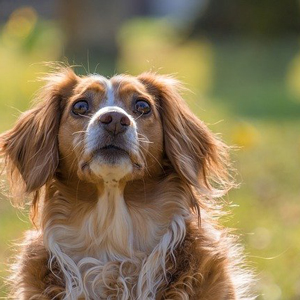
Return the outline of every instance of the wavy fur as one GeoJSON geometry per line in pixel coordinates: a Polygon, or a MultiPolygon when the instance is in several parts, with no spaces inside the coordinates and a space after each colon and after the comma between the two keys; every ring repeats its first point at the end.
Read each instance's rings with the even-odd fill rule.
{"type": "Polygon", "coordinates": [[[252,281],[251,272],[243,267],[243,253],[235,237],[217,223],[221,213],[221,205],[217,198],[223,196],[233,185],[229,171],[228,147],[219,139],[189,110],[180,94],[180,84],[171,77],[145,73],[137,77],[118,75],[109,80],[98,75],[79,77],[68,67],[47,76],[45,86],[37,97],[38,101],[32,109],[22,114],[14,127],[0,136],[0,153],[4,160],[14,199],[21,204],[31,194],[32,218],[37,228],[27,233],[11,275],[12,289],[10,299],[123,299],[185,299],[218,300],[251,299],[249,288],[252,281]],[[86,101],[90,107],[85,116],[76,116],[72,112],[75,101],[86,101]],[[138,115],[135,109],[137,101],[146,101],[152,110],[148,115],[138,115]],[[110,122],[115,122],[114,129],[107,129],[110,122]]]}

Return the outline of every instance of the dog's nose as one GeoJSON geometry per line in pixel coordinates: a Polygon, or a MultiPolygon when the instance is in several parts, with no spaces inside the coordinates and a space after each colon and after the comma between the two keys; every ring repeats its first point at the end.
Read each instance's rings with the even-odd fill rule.
{"type": "Polygon", "coordinates": [[[107,112],[100,116],[99,120],[104,129],[106,130],[111,134],[116,135],[120,133],[125,132],[130,125],[130,119],[124,114],[120,112],[116,112],[114,111],[112,112],[107,112]]]}

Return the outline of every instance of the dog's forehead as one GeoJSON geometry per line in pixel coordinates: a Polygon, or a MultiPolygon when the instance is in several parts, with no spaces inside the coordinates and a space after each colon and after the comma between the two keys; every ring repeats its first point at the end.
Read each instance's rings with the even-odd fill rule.
{"type": "Polygon", "coordinates": [[[93,80],[92,81],[91,85],[97,88],[99,86],[100,90],[104,91],[106,100],[107,101],[107,105],[113,105],[115,100],[115,90],[113,85],[110,79],[105,78],[104,76],[98,75],[92,75],[89,77],[93,80]]]}
{"type": "Polygon", "coordinates": [[[93,80],[90,83],[90,88],[104,92],[108,101],[112,101],[116,98],[121,99],[129,94],[137,93],[142,94],[146,93],[146,89],[144,86],[136,77],[124,75],[118,75],[113,77],[109,79],[103,76],[95,74],[97,75],[91,75],[89,78],[93,80]]]}

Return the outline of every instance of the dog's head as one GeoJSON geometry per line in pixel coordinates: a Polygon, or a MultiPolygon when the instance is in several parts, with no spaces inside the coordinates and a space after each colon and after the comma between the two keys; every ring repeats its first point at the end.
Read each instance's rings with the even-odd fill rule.
{"type": "Polygon", "coordinates": [[[146,73],[136,77],[121,75],[107,79],[97,74],[79,78],[69,67],[48,77],[47,81],[38,98],[39,102],[30,110],[21,115],[14,128],[0,136],[0,150],[6,159],[7,167],[11,177],[12,186],[18,189],[23,186],[26,193],[38,192],[44,185],[53,180],[69,180],[97,185],[105,183],[126,182],[143,178],[144,182],[149,178],[160,178],[168,172],[175,172],[187,184],[203,192],[212,191],[210,178],[220,184],[226,181],[226,169],[225,165],[227,149],[188,108],[180,95],[180,84],[170,77],[146,73]]]}

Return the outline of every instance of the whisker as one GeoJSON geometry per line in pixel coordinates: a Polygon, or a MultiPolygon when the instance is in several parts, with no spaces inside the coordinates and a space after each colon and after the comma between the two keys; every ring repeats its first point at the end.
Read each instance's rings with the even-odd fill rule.
{"type": "Polygon", "coordinates": [[[89,73],[86,68],[83,64],[79,65],[83,68],[87,76],[89,73]]]}
{"type": "MultiPolygon", "coordinates": [[[[146,172],[147,172],[149,176],[150,174],[147,161],[145,155],[142,151],[140,151],[138,152],[141,157],[142,160],[144,164],[146,172]]],[[[137,144],[134,145],[137,146],[138,149],[139,145],[137,144]]]]}
{"type": "Polygon", "coordinates": [[[145,143],[151,144],[154,143],[148,140],[146,140],[140,139],[138,137],[138,141],[145,143]]]}
{"type": "Polygon", "coordinates": [[[80,117],[84,117],[90,120],[92,119],[92,116],[84,115],[80,115],[80,117]]]}
{"type": "MultiPolygon", "coordinates": [[[[162,170],[164,170],[163,166],[161,164],[157,159],[152,153],[148,151],[147,154],[149,154],[158,164],[162,170]]],[[[141,145],[139,145],[142,149],[146,151],[148,149],[146,149],[141,145]]]]}
{"type": "Polygon", "coordinates": [[[139,119],[139,118],[143,116],[143,113],[141,113],[138,117],[134,119],[135,121],[139,119]]]}
{"type": "Polygon", "coordinates": [[[140,133],[137,133],[139,137],[139,135],[143,138],[139,138],[138,136],[138,141],[141,141],[147,143],[154,143],[152,142],[147,138],[148,137],[140,133]]]}
{"type": "Polygon", "coordinates": [[[72,133],[72,135],[79,133],[87,133],[87,130],[83,130],[85,131],[77,131],[72,133]]]}
{"type": "Polygon", "coordinates": [[[149,176],[150,174],[147,161],[145,156],[143,152],[141,151],[139,152],[141,156],[145,166],[145,170],[148,174],[149,176]]]}
{"type": "Polygon", "coordinates": [[[74,145],[72,149],[73,150],[71,151],[76,150],[76,148],[80,145],[81,141],[78,141],[77,144],[74,145]]]}
{"type": "MultiPolygon", "coordinates": [[[[137,148],[141,148],[143,150],[153,158],[158,164],[162,170],[164,170],[163,166],[161,164],[154,155],[150,152],[144,147],[141,144],[137,143],[133,143],[137,148]]],[[[139,151],[139,152],[141,155],[144,161],[145,165],[147,165],[147,161],[145,155],[142,151],[139,151]]]]}
{"type": "Polygon", "coordinates": [[[100,65],[100,63],[96,63],[98,64],[96,65],[94,70],[94,74],[96,74],[98,66],[100,65]]]}
{"type": "Polygon", "coordinates": [[[146,139],[147,139],[149,138],[145,135],[141,133],[138,132],[136,133],[146,139]]]}

